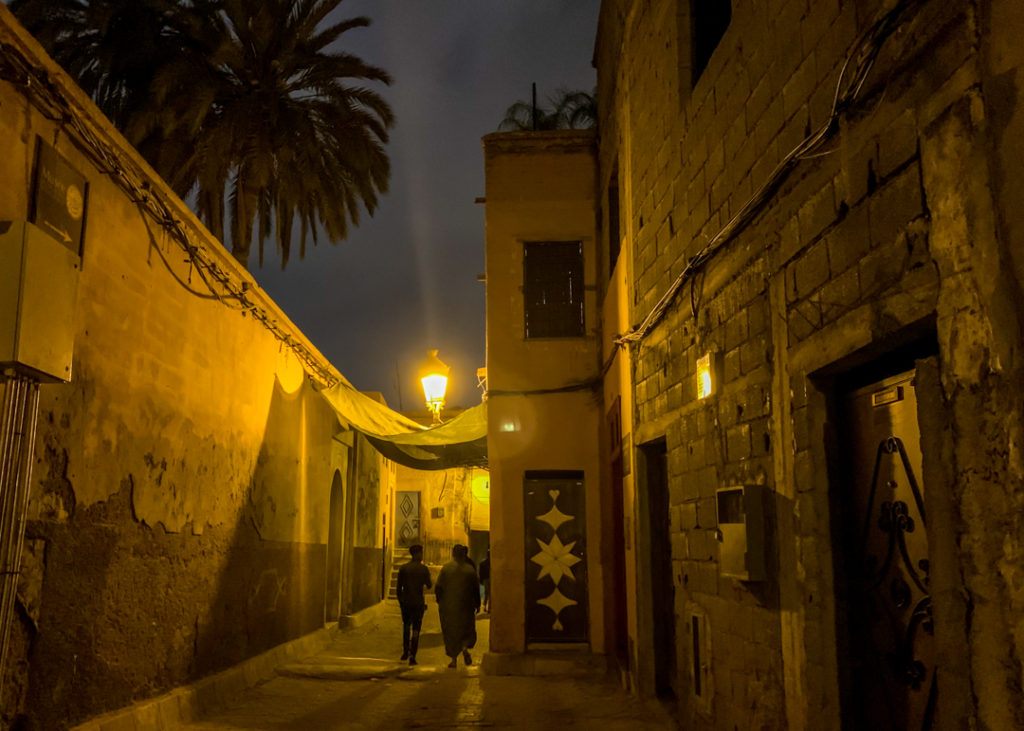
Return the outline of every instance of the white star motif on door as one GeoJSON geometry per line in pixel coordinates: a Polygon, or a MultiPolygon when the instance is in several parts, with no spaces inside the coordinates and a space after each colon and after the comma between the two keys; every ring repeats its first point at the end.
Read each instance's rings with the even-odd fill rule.
{"type": "Polygon", "coordinates": [[[575,580],[571,567],[578,563],[581,559],[571,553],[576,541],[563,545],[556,533],[549,543],[545,544],[541,539],[536,539],[541,551],[532,557],[531,561],[541,566],[537,579],[539,580],[546,576],[550,576],[557,587],[563,577],[567,576],[570,580],[575,580]]]}
{"type": "MultiPolygon", "coordinates": [[[[566,515],[560,511],[556,502],[546,514],[536,516],[536,519],[548,523],[555,531],[564,523],[573,519],[573,516],[566,515]]],[[[558,490],[551,490],[552,497],[557,501],[558,490]]]]}
{"type": "Polygon", "coordinates": [[[578,602],[568,598],[563,595],[556,586],[555,590],[549,596],[537,601],[537,603],[549,607],[555,614],[555,621],[552,626],[554,630],[563,630],[564,628],[559,619],[559,614],[566,608],[578,604],[578,602]]]}

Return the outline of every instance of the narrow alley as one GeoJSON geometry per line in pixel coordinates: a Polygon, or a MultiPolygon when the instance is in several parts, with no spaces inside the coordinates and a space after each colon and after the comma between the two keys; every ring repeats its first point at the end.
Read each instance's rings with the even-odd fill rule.
{"type": "Polygon", "coordinates": [[[401,621],[397,601],[387,600],[373,621],[354,629],[336,631],[326,649],[302,661],[280,666],[274,679],[244,691],[220,711],[180,728],[195,731],[222,731],[244,729],[315,731],[338,729],[458,729],[481,728],[534,729],[666,729],[675,725],[666,712],[624,692],[597,671],[569,678],[564,675],[526,677],[488,674],[481,665],[488,648],[489,617],[482,615],[478,620],[478,643],[473,652],[473,666],[447,669],[435,601],[428,601],[416,668],[399,661],[401,621]]]}
{"type": "Polygon", "coordinates": [[[0,731],[190,731],[369,729],[685,729],[689,731],[1024,731],[1024,29],[1024,0],[562,0],[498,3],[311,0],[0,0],[0,731]],[[401,662],[400,595],[411,627],[427,571],[441,590],[450,652],[478,629],[471,661],[449,669],[434,595],[428,597],[417,667],[401,662]]]}

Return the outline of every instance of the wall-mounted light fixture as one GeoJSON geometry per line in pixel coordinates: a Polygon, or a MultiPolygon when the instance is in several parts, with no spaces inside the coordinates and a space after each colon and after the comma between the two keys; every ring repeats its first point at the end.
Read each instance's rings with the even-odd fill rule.
{"type": "Polygon", "coordinates": [[[718,355],[715,351],[709,351],[697,360],[696,369],[696,387],[698,399],[705,399],[717,393],[719,386],[719,381],[717,365],[718,355]]]}

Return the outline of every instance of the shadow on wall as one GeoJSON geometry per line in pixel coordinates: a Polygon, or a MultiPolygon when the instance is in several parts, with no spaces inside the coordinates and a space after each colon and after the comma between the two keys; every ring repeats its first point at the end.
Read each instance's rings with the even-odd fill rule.
{"type": "MultiPolygon", "coordinates": [[[[22,703],[5,704],[5,719],[20,705],[35,728],[60,728],[204,677],[288,640],[318,629],[323,625],[326,537],[310,532],[296,540],[277,540],[266,527],[301,524],[310,505],[329,504],[331,436],[339,429],[336,419],[307,384],[290,396],[275,384],[263,441],[248,488],[224,499],[235,500],[233,525],[188,526],[178,534],[137,520],[131,500],[136,477],[128,473],[106,501],[76,509],[67,469],[68,447],[56,443],[68,434],[52,426],[61,424],[62,414],[41,414],[57,438],[46,443],[45,459],[39,466],[43,515],[28,525],[28,537],[46,543],[37,630],[24,606],[19,606],[20,626],[11,633],[28,638],[28,678],[12,678],[11,689],[27,688],[22,703]],[[66,515],[46,514],[45,507],[60,490],[72,497],[63,501],[66,515]],[[307,494],[299,480],[305,474],[307,494]],[[305,449],[298,439],[307,434],[305,449]]],[[[199,442],[171,445],[154,435],[150,439],[156,464],[165,459],[187,463],[190,455],[211,453],[196,448],[199,442]]],[[[222,463],[184,464],[184,471],[198,476],[224,474],[225,491],[231,475],[226,454],[222,463]]],[[[13,656],[8,667],[24,668],[23,657],[13,656]]],[[[170,496],[180,488],[167,479],[163,484],[170,496]]],[[[147,438],[138,435],[127,442],[137,449],[147,438]]],[[[78,378],[89,379],[85,363],[78,378]]]]}
{"type": "Polygon", "coordinates": [[[245,502],[239,513],[217,583],[217,594],[208,614],[196,618],[196,650],[190,674],[190,681],[228,667],[284,642],[323,627],[327,548],[326,537],[307,524],[311,504],[321,504],[329,510],[331,438],[339,429],[336,417],[305,381],[295,393],[287,394],[276,382],[262,445],[245,502]],[[307,444],[300,443],[301,435],[307,435],[307,444]]]}
{"type": "Polygon", "coordinates": [[[350,614],[378,603],[383,596],[384,584],[384,551],[378,544],[380,512],[381,457],[376,450],[363,435],[357,435],[355,441],[356,460],[349,492],[354,497],[355,519],[353,534],[352,560],[348,565],[350,569],[348,575],[351,603],[347,609],[350,614]]]}

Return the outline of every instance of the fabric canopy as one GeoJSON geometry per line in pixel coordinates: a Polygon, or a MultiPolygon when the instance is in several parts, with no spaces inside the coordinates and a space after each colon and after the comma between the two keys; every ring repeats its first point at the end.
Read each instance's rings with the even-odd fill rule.
{"type": "Polygon", "coordinates": [[[360,392],[343,378],[333,386],[318,391],[335,411],[342,423],[363,434],[379,452],[387,458],[414,469],[437,470],[455,467],[485,467],[487,463],[487,419],[486,402],[465,411],[447,422],[432,428],[425,427],[360,392]]]}

